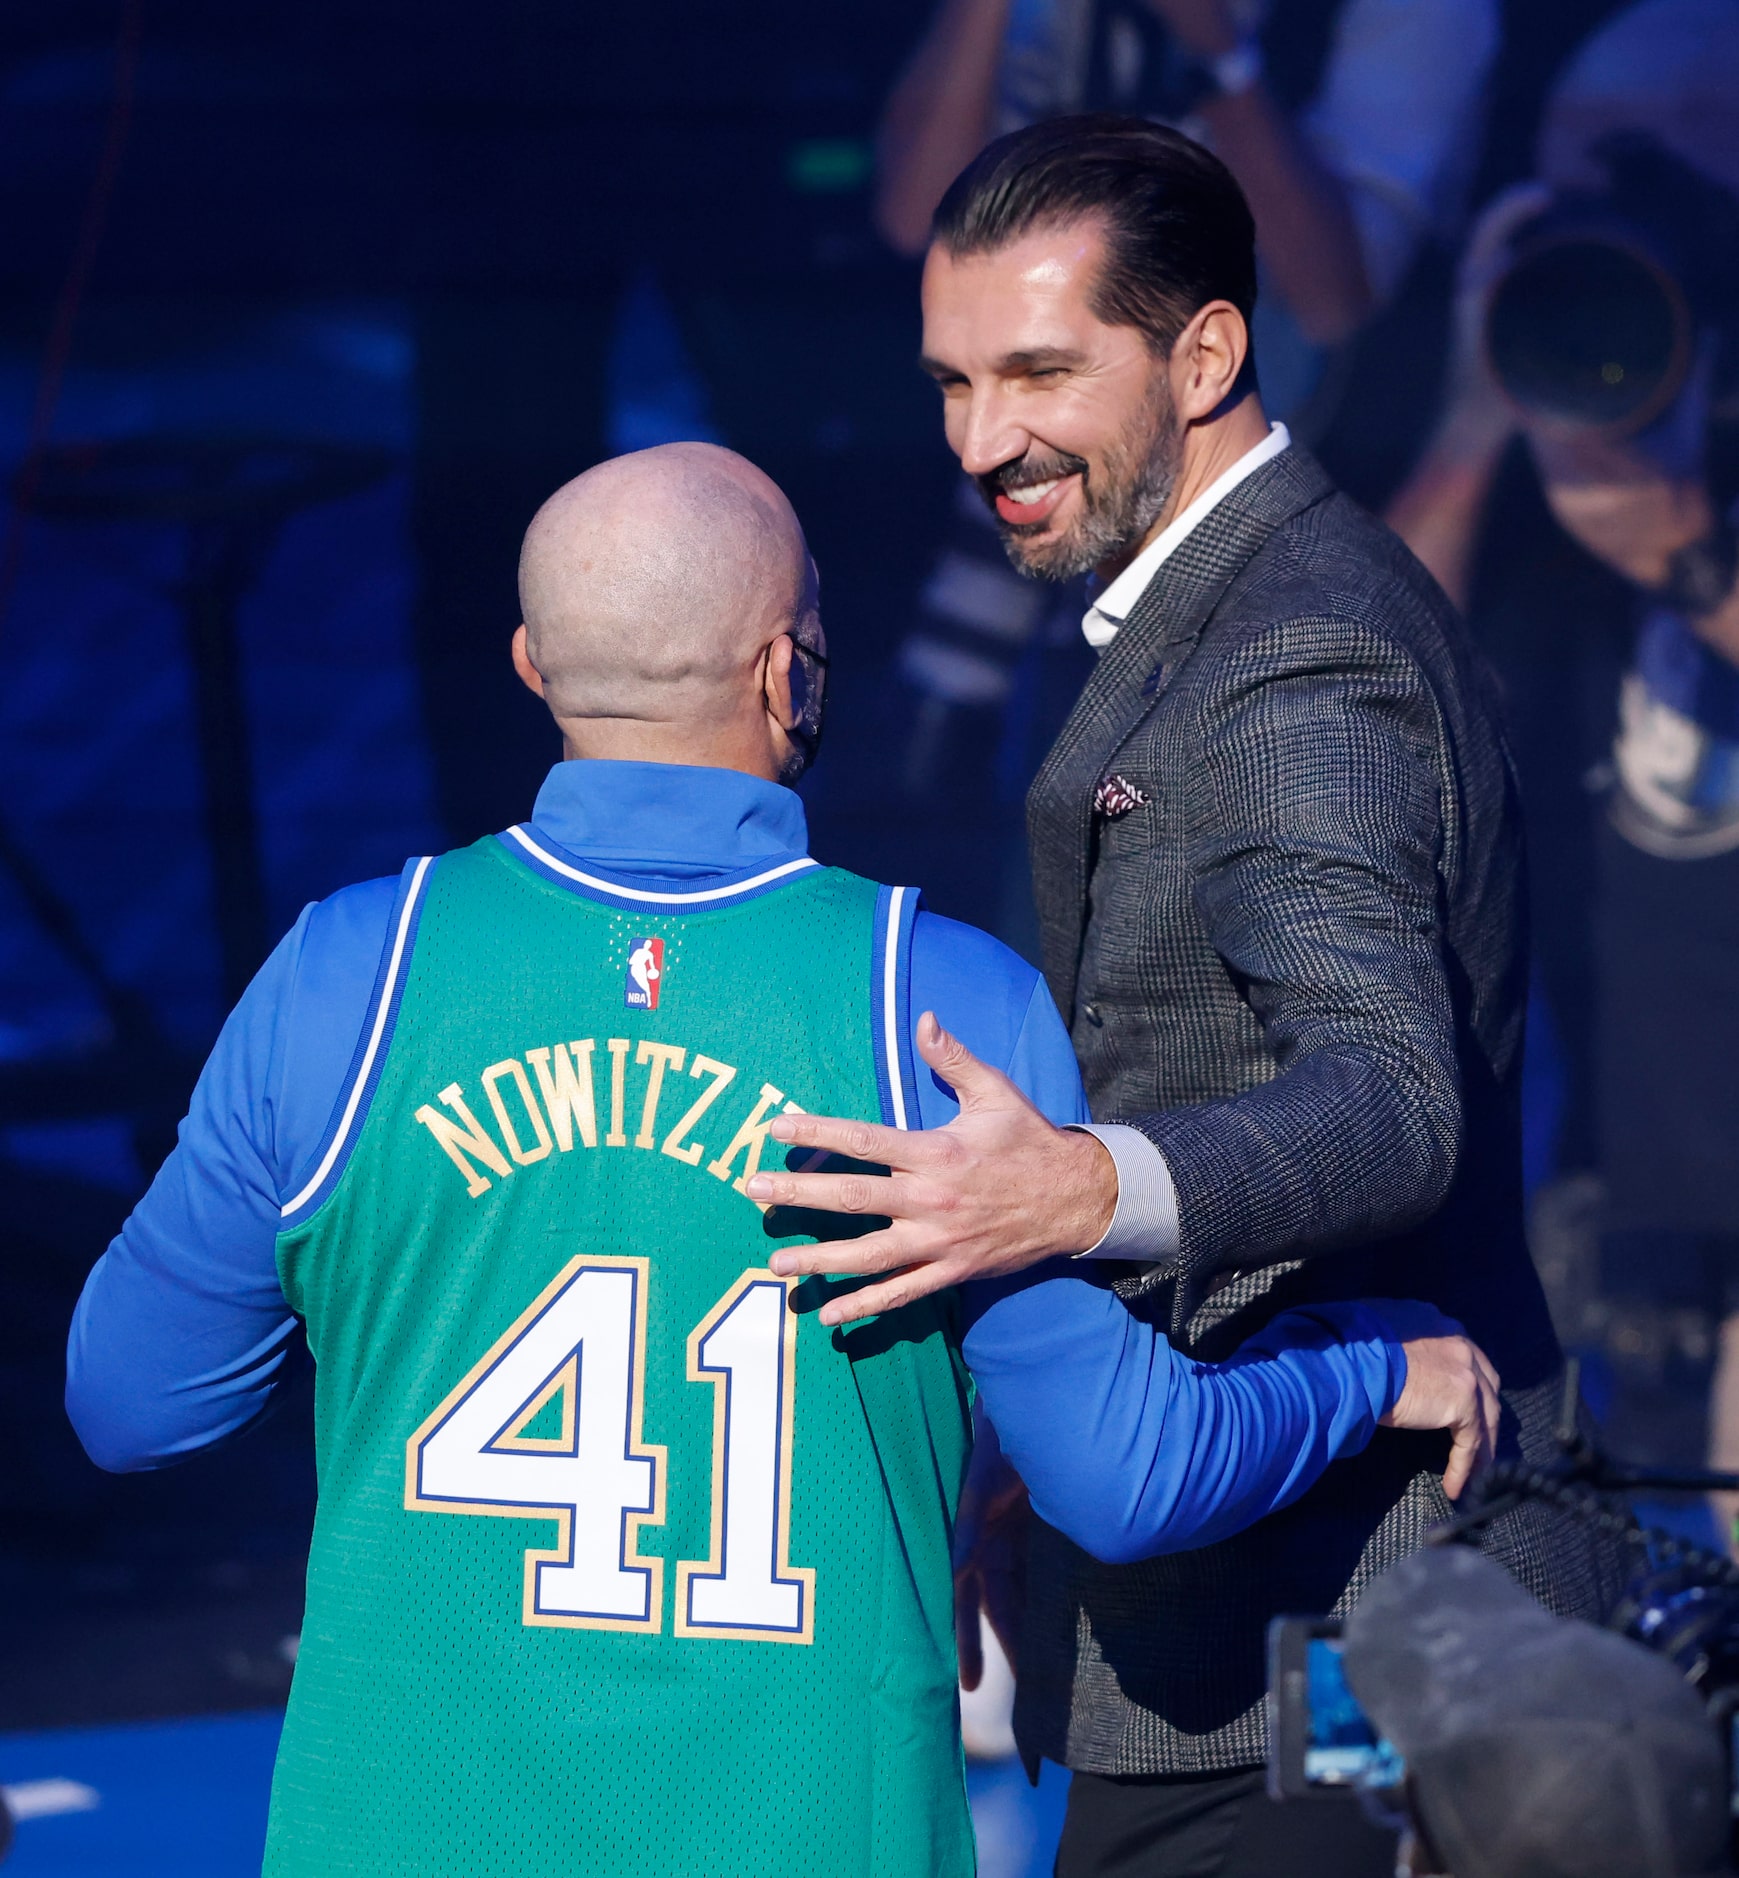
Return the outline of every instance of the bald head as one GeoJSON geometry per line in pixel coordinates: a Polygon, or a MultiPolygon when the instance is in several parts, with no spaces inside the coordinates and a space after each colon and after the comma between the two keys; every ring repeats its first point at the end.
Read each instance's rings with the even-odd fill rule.
{"type": "Polygon", "coordinates": [[[756,695],[759,656],[775,636],[790,631],[812,605],[809,560],[800,526],[785,496],[766,475],[735,453],[707,444],[681,442],[607,460],[567,484],[541,507],[526,534],[519,561],[519,589],[528,660],[542,678],[543,694],[558,720],[608,719],[676,727],[712,723],[756,695]]]}

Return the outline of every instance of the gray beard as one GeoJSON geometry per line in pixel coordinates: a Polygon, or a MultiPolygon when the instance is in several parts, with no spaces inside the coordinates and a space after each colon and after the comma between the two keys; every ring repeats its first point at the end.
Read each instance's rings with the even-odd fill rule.
{"type": "Polygon", "coordinates": [[[1084,515],[1066,535],[1047,541],[1030,537],[997,516],[999,536],[1011,564],[1025,576],[1061,583],[1075,579],[1107,561],[1130,553],[1164,512],[1176,485],[1182,451],[1182,435],[1172,416],[1169,398],[1164,396],[1155,422],[1139,459],[1133,436],[1127,431],[1117,447],[1106,452],[1102,486],[1096,486],[1089,475],[1083,475],[1084,515]]]}

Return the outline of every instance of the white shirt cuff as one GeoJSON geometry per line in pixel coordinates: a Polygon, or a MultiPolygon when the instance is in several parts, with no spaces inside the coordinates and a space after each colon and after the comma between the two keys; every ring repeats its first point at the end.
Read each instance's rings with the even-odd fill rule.
{"type": "Polygon", "coordinates": [[[1180,1239],[1177,1195],[1174,1182],[1162,1152],[1136,1128],[1119,1124],[1078,1124],[1075,1129],[1095,1136],[1111,1155],[1119,1182],[1113,1218],[1101,1241],[1075,1257],[1162,1262],[1176,1256],[1180,1239]]]}

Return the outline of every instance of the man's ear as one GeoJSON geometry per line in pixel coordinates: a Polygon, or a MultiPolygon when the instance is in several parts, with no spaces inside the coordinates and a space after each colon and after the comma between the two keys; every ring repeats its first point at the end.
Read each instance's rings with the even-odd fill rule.
{"type": "Polygon", "coordinates": [[[794,641],[788,633],[783,633],[771,641],[767,649],[763,691],[766,710],[781,729],[788,732],[800,722],[802,715],[802,698],[795,694],[794,664],[796,655],[794,641]]]}
{"type": "Polygon", "coordinates": [[[1178,338],[1171,356],[1171,377],[1174,406],[1181,421],[1187,424],[1210,417],[1234,395],[1250,349],[1248,327],[1240,311],[1228,301],[1215,299],[1198,310],[1178,338]]]}
{"type": "Polygon", "coordinates": [[[528,650],[528,635],[526,626],[522,623],[516,630],[512,640],[511,651],[512,664],[520,680],[541,700],[545,694],[544,680],[531,661],[528,650]]]}

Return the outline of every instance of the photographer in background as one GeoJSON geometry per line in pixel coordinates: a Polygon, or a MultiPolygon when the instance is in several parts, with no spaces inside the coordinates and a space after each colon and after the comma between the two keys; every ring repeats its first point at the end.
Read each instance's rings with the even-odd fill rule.
{"type": "MultiPolygon", "coordinates": [[[[1591,1065],[1596,1162],[1605,1184],[1600,1281],[1616,1384],[1615,1445],[1672,1461],[1674,1400],[1700,1399],[1716,1368],[1709,1459],[1720,1467],[1739,1459],[1739,1081],[1739,594],[1735,578],[1739,454],[1728,419],[1739,375],[1739,207],[1697,99],[1739,79],[1739,7],[1717,0],[1651,0],[1596,35],[1562,83],[1542,140],[1544,172],[1560,186],[1516,190],[1487,210],[1464,261],[1449,400],[1433,441],[1386,518],[1480,626],[1475,573],[1489,501],[1511,442],[1519,441],[1556,525],[1627,588],[1632,643],[1604,708],[1611,758],[1604,800],[1582,799],[1593,828],[1591,880],[1559,872],[1560,907],[1544,911],[1545,984],[1554,982],[1553,937],[1591,913],[1594,993],[1589,1037],[1565,1036],[1565,1058],[1591,1065]]],[[[1543,695],[1511,699],[1523,728],[1523,781],[1545,766],[1527,736],[1556,712],[1555,753],[1569,770],[1578,677],[1598,668],[1598,652],[1571,644],[1582,621],[1558,619],[1564,669],[1535,671],[1543,695]]],[[[1546,877],[1580,836],[1561,811],[1579,764],[1529,795],[1532,841],[1546,877]],[[1558,783],[1559,825],[1538,813],[1558,783]]],[[[1540,587],[1536,603],[1563,611],[1573,590],[1540,587]]],[[[1519,552],[1548,562],[1559,550],[1543,536],[1519,552]]],[[[1558,1028],[1573,1031],[1578,1015],[1558,1007],[1558,1028]]]]}
{"type": "MultiPolygon", "coordinates": [[[[942,191],[990,138],[1045,118],[1105,108],[1169,123],[1213,149],[1235,174],[1255,213],[1261,284],[1253,331],[1265,407],[1306,443],[1324,427],[1342,388],[1347,343],[1397,290],[1424,238],[1448,225],[1471,167],[1485,85],[1500,33],[1494,0],[944,0],[884,112],[876,216],[885,238],[902,254],[921,253],[942,191]]],[[[1035,638],[1078,648],[1079,593],[1052,604],[1008,569],[980,502],[966,489],[946,546],[920,598],[918,618],[899,655],[900,677],[917,697],[901,779],[909,796],[983,791],[1018,671],[1035,638]]],[[[1005,751],[1006,795],[1017,796],[1029,777],[1019,751],[1005,751]]],[[[1036,758],[1056,723],[1034,721],[1023,742],[1036,758]]],[[[1073,690],[1062,672],[1048,689],[1073,690]]]]}

